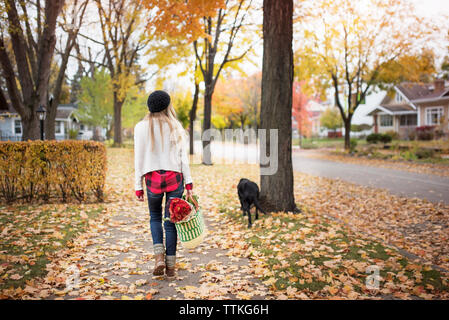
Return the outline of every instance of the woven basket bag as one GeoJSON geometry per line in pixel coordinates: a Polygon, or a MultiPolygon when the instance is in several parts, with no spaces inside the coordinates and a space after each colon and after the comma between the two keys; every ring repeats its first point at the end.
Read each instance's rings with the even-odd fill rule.
{"type": "Polygon", "coordinates": [[[179,238],[183,247],[188,249],[192,249],[200,245],[204,238],[207,232],[204,222],[203,216],[196,200],[192,196],[190,199],[193,203],[192,207],[193,213],[187,221],[179,222],[175,223],[176,230],[179,238]]]}

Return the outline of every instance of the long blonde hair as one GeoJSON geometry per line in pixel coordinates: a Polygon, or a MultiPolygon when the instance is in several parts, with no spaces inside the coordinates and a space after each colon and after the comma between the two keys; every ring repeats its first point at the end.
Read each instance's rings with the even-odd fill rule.
{"type": "Polygon", "coordinates": [[[169,136],[171,142],[175,144],[179,142],[182,142],[185,137],[185,131],[181,124],[177,118],[176,113],[171,103],[167,108],[162,111],[153,113],[154,112],[149,112],[143,119],[149,121],[149,134],[151,141],[151,149],[154,150],[155,141],[154,136],[154,125],[156,121],[158,123],[162,140],[162,149],[164,136],[163,131],[163,124],[167,123],[170,131],[169,136]]]}

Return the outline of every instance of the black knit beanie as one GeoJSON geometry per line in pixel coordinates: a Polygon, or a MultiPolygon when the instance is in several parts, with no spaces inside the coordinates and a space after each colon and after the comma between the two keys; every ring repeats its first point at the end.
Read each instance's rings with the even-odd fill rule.
{"type": "Polygon", "coordinates": [[[147,104],[149,111],[153,113],[162,111],[167,108],[170,104],[171,99],[170,98],[169,94],[164,91],[160,90],[157,90],[150,94],[147,101],[147,104]]]}

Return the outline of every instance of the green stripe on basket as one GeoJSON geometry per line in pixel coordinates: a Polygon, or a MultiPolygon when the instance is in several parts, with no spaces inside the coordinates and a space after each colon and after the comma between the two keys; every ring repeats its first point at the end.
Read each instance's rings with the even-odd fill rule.
{"type": "Polygon", "coordinates": [[[204,231],[204,220],[202,215],[201,212],[197,212],[196,216],[191,219],[190,221],[183,223],[179,223],[175,224],[178,234],[180,238],[181,242],[187,242],[195,239],[202,235],[204,231]]]}

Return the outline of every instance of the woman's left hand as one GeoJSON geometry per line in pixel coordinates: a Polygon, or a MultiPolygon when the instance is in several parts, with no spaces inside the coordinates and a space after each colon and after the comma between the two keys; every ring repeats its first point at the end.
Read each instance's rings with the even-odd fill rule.
{"type": "Polygon", "coordinates": [[[138,190],[140,191],[136,191],[136,196],[138,201],[144,201],[144,195],[143,190],[138,190]]]}
{"type": "Polygon", "coordinates": [[[187,199],[193,196],[193,190],[188,190],[187,188],[186,193],[186,199],[187,199]]]}

